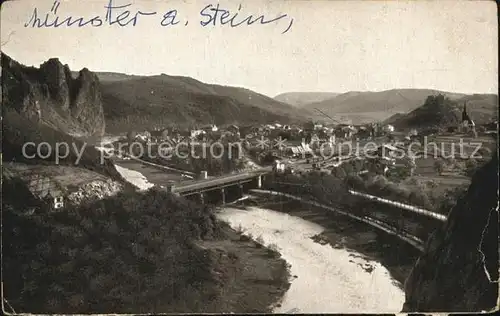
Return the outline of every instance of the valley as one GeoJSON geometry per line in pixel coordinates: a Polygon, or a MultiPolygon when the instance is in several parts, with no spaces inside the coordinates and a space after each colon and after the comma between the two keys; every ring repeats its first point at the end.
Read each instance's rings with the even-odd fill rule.
{"type": "MultiPolygon", "coordinates": [[[[375,92],[288,92],[273,98],[244,88],[205,83],[193,78],[163,74],[148,76],[92,71],[86,68],[76,73],[55,57],[38,67],[27,67],[2,53],[2,148],[2,206],[5,211],[4,249],[9,259],[5,263],[5,300],[14,312],[78,313],[102,313],[110,311],[125,313],[175,312],[188,313],[292,313],[381,311],[393,313],[434,309],[460,311],[491,307],[494,291],[479,269],[495,260],[492,227],[484,221],[494,198],[492,172],[498,144],[497,95],[451,93],[428,89],[397,89],[375,92]],[[483,289],[488,297],[481,301],[475,295],[463,303],[450,298],[454,305],[442,305],[422,294],[441,286],[430,279],[427,271],[437,265],[456,272],[466,268],[468,277],[479,280],[471,286],[477,294],[483,289]],[[472,254],[477,247],[476,238],[488,229],[487,259],[472,255],[452,263],[442,258],[461,241],[456,232],[472,236],[463,248],[472,254]],[[464,232],[463,223],[471,221],[473,212],[475,224],[464,232]],[[461,156],[452,156],[455,146],[464,151],[461,156]],[[473,143],[481,143],[482,151],[475,151],[473,143]],[[432,141],[439,149],[432,151],[428,141],[432,141]],[[259,196],[259,190],[275,193],[259,196]],[[293,199],[283,198],[280,194],[292,195],[293,199]]],[[[445,286],[456,286],[443,279],[449,272],[441,267],[438,274],[445,286]]]]}

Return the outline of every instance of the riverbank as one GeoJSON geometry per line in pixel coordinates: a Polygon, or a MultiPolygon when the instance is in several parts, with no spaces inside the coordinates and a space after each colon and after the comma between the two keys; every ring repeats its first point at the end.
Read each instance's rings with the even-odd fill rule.
{"type": "MultiPolygon", "coordinates": [[[[404,284],[420,253],[415,248],[399,239],[389,235],[374,228],[339,214],[317,207],[297,201],[291,201],[283,197],[253,194],[253,198],[245,202],[245,204],[256,205],[295,216],[319,225],[325,228],[321,233],[313,237],[315,242],[338,249],[348,249],[360,254],[365,259],[369,262],[379,262],[387,269],[399,288],[403,289],[404,284]]],[[[365,268],[370,271],[373,267],[368,263],[365,268]]]]}
{"type": "Polygon", "coordinates": [[[216,240],[197,241],[196,245],[203,249],[209,251],[212,258],[216,274],[220,276],[223,285],[217,297],[204,310],[205,312],[224,313],[271,313],[276,305],[278,305],[290,286],[290,275],[288,265],[278,252],[267,248],[233,229],[224,222],[219,222],[223,237],[216,240]]]}

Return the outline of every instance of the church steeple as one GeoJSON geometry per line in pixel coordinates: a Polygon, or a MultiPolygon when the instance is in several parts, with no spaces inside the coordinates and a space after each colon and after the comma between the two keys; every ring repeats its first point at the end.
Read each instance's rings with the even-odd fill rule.
{"type": "Polygon", "coordinates": [[[464,102],[464,105],[462,115],[462,122],[466,122],[465,121],[469,122],[471,121],[466,109],[466,102],[464,102]]]}

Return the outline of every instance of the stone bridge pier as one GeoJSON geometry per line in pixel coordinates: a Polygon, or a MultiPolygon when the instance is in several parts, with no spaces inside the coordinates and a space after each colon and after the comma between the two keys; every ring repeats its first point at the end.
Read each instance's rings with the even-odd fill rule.
{"type": "Polygon", "coordinates": [[[253,188],[259,189],[262,188],[262,184],[264,179],[263,180],[264,176],[263,175],[260,175],[256,176],[252,182],[253,186],[253,188]]]}

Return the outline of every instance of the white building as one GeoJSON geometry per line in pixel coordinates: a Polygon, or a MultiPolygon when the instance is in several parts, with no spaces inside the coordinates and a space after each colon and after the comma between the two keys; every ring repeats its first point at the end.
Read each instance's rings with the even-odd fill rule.
{"type": "Polygon", "coordinates": [[[329,143],[331,144],[335,144],[336,142],[336,137],[335,135],[331,135],[330,137],[329,135],[329,143]]]}
{"type": "Polygon", "coordinates": [[[389,125],[385,125],[384,127],[384,131],[388,133],[391,133],[395,131],[395,129],[393,125],[387,124],[389,125]]]}
{"type": "Polygon", "coordinates": [[[281,173],[285,171],[285,164],[278,160],[275,160],[273,166],[273,171],[281,173]]]}
{"type": "Polygon", "coordinates": [[[42,198],[45,202],[47,206],[53,209],[59,209],[64,207],[64,199],[62,193],[59,191],[54,191],[48,190],[46,195],[42,198]]]}
{"type": "Polygon", "coordinates": [[[190,133],[190,137],[192,138],[194,138],[199,137],[197,136],[207,133],[204,130],[191,130],[190,133]]]}
{"type": "Polygon", "coordinates": [[[323,129],[323,125],[321,124],[314,124],[314,125],[313,129],[317,131],[318,130],[319,130],[323,129]]]}

